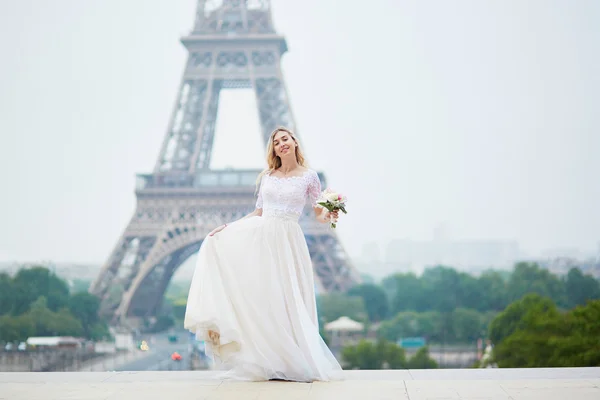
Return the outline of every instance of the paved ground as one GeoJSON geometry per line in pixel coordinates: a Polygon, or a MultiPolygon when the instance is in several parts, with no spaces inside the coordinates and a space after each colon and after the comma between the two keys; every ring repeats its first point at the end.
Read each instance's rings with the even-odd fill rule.
{"type": "Polygon", "coordinates": [[[297,399],[328,400],[375,400],[379,399],[400,400],[450,399],[525,400],[600,400],[600,368],[571,368],[565,369],[499,369],[347,371],[345,381],[324,383],[252,382],[224,382],[215,378],[214,372],[205,371],[139,372],[69,372],[39,373],[0,373],[0,400],[53,400],[73,399],[82,400],[164,400],[246,400],[293,400],[297,399]]]}

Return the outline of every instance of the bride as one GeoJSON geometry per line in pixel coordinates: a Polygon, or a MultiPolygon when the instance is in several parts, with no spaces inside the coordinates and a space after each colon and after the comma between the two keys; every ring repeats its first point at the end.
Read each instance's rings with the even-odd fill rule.
{"type": "Polygon", "coordinates": [[[220,226],[208,234],[199,251],[197,262],[188,297],[184,327],[197,335],[197,339],[205,341],[207,353],[221,369],[226,369],[225,378],[245,380],[283,380],[307,382],[341,379],[342,373],[341,367],[320,336],[319,332],[314,287],[313,269],[306,241],[298,222],[307,198],[314,210],[317,220],[324,223],[338,218],[337,212],[329,212],[315,203],[322,190],[317,173],[304,167],[304,159],[298,143],[292,132],[284,128],[278,128],[271,134],[267,148],[268,169],[259,175],[258,197],[254,211],[238,221],[220,226]]]}

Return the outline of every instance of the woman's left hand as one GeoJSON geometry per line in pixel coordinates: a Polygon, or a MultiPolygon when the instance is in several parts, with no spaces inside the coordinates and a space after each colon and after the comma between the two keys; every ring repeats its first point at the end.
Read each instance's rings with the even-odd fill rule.
{"type": "Polygon", "coordinates": [[[334,223],[336,223],[339,217],[339,211],[337,210],[333,210],[335,211],[328,212],[327,215],[327,221],[331,221],[334,223]]]}

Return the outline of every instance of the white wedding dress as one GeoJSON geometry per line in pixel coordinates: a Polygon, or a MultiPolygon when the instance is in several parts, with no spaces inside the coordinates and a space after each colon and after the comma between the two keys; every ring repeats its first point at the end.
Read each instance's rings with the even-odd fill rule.
{"type": "Polygon", "coordinates": [[[262,209],[262,216],[250,217],[234,222],[212,237],[207,236],[200,249],[187,303],[184,327],[195,333],[197,338],[205,341],[207,355],[212,357],[219,369],[226,369],[225,378],[244,380],[260,380],[279,379],[304,382],[342,379],[342,369],[319,334],[312,265],[306,241],[298,222],[307,198],[313,206],[322,189],[316,172],[308,170],[302,176],[279,178],[266,173],[261,180],[256,207],[262,209]]]}

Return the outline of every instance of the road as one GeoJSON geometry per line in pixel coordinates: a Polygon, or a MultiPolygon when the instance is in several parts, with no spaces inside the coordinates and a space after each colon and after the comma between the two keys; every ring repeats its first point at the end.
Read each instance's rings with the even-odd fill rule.
{"type": "Polygon", "coordinates": [[[190,341],[188,332],[180,331],[176,332],[179,340],[175,343],[168,342],[168,334],[164,334],[149,335],[142,339],[147,341],[149,346],[146,357],[124,364],[115,369],[118,371],[162,371],[189,370],[190,363],[189,348],[190,341]],[[178,352],[183,358],[179,361],[172,361],[171,356],[174,352],[178,352]]]}

